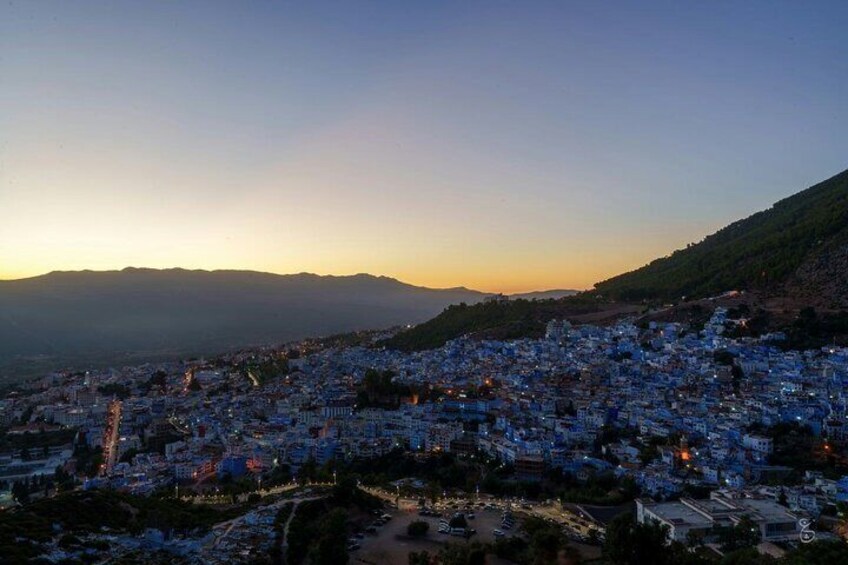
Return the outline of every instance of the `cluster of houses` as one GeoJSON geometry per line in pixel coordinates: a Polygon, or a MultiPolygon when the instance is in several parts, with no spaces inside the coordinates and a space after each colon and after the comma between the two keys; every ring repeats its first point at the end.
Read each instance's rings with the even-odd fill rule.
{"type": "MultiPolygon", "coordinates": [[[[513,465],[519,480],[538,480],[554,468],[583,479],[606,472],[636,481],[644,495],[659,500],[679,497],[690,486],[738,490],[759,487],[794,470],[773,463],[774,439],[767,431],[777,424],[798,424],[836,451],[848,440],[848,349],[835,347],[806,351],[783,350],[776,345],[779,335],[750,338],[732,338],[725,329],[745,321],[730,319],[726,309],[717,308],[703,328],[693,328],[677,323],[653,323],[641,328],[626,320],[610,326],[573,326],[563,319],[550,322],[544,338],[504,341],[454,340],[437,349],[410,353],[363,346],[313,348],[294,359],[291,347],[240,352],[215,359],[147,365],[80,374],[57,373],[33,383],[25,392],[0,401],[0,422],[18,434],[35,424],[78,430],[74,443],[22,461],[18,451],[0,452],[0,481],[36,473],[49,474],[62,465],[71,470],[78,450],[109,446],[116,460],[86,484],[144,494],[163,487],[205,485],[227,477],[258,476],[285,464],[296,474],[304,464],[375,457],[396,450],[483,455],[513,465]],[[362,405],[359,392],[367,370],[391,371],[395,382],[416,391],[390,407],[362,405]],[[288,370],[261,382],[243,367],[287,357],[288,370]],[[120,395],[121,409],[114,440],[107,432],[109,405],[120,395]]],[[[806,480],[774,492],[788,510],[814,514],[848,495],[848,479],[808,474],[806,480]]]]}

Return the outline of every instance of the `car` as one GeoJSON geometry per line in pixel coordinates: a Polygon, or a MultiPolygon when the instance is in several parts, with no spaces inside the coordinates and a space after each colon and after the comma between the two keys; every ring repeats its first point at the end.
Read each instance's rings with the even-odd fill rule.
{"type": "Polygon", "coordinates": [[[474,513],[469,513],[464,516],[468,519],[475,519],[476,517],[474,513]]]}
{"type": "Polygon", "coordinates": [[[366,528],[365,532],[369,534],[374,534],[375,536],[377,532],[377,528],[375,526],[371,525],[366,528]]]}
{"type": "Polygon", "coordinates": [[[502,530],[498,529],[494,529],[493,531],[493,535],[498,538],[503,537],[506,535],[502,530]]]}
{"type": "Polygon", "coordinates": [[[361,545],[358,543],[352,543],[347,546],[347,550],[350,551],[355,551],[361,548],[361,545]]]}
{"type": "Polygon", "coordinates": [[[353,536],[358,539],[362,539],[364,538],[364,534],[362,532],[358,532],[353,536]]]}

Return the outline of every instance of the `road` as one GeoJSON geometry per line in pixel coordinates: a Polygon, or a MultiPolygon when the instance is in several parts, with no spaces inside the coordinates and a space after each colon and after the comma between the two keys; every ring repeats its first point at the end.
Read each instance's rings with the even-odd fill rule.
{"type": "MultiPolygon", "coordinates": [[[[325,487],[332,486],[332,483],[307,483],[302,485],[295,483],[288,483],[283,485],[246,493],[237,496],[237,502],[245,502],[251,494],[258,493],[263,497],[281,494],[299,488],[306,488],[325,487]]],[[[182,496],[182,500],[199,504],[233,504],[231,496],[216,494],[214,495],[182,496]]]]}
{"type": "MultiPolygon", "coordinates": [[[[256,509],[254,512],[266,512],[270,510],[276,511],[288,503],[293,503],[293,508],[284,528],[284,547],[286,546],[288,537],[288,530],[291,522],[300,503],[323,498],[324,495],[315,495],[317,496],[302,497],[290,499],[282,499],[270,504],[256,509]]],[[[226,528],[224,532],[220,535],[216,536],[211,545],[210,549],[214,550],[219,544],[223,542],[233,529],[242,523],[249,513],[232,519],[228,521],[217,524],[214,529],[218,530],[222,528],[226,528]]]]}
{"type": "Polygon", "coordinates": [[[102,470],[104,474],[110,473],[117,460],[117,453],[122,407],[122,402],[119,400],[114,400],[109,406],[107,413],[107,420],[106,429],[104,435],[104,463],[102,470]]]}

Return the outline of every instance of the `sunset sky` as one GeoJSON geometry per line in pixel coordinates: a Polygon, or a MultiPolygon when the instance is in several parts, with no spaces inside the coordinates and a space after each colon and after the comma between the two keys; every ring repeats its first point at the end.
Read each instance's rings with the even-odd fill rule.
{"type": "Polygon", "coordinates": [[[0,5],[0,278],[18,278],[58,270],[139,267],[231,268],[328,274],[372,273],[392,276],[414,284],[510,292],[550,288],[586,288],[601,279],[644,264],[848,167],[848,2],[298,2],[12,2],[0,5]]]}

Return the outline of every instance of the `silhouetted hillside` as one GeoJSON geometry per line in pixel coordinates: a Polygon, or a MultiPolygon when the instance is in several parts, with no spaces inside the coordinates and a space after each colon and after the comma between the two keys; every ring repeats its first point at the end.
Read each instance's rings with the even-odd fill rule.
{"type": "Polygon", "coordinates": [[[264,344],[362,329],[375,329],[420,322],[437,314],[449,304],[478,301],[486,295],[462,288],[437,290],[407,285],[391,278],[360,275],[338,277],[307,274],[282,275],[245,271],[207,271],[132,269],[103,272],[56,272],[35,278],[0,282],[0,374],[11,375],[13,369],[34,360],[42,368],[77,362],[116,362],[125,356],[138,362],[148,356],[209,353],[247,345],[264,344]]]}
{"type": "Polygon", "coordinates": [[[771,208],[734,223],[705,238],[702,242],[677,251],[668,257],[658,259],[639,269],[596,284],[596,291],[605,296],[623,300],[662,299],[677,300],[683,297],[704,297],[735,289],[753,290],[769,293],[792,292],[831,306],[844,306],[848,292],[846,270],[848,266],[848,170],[825,181],[778,202],[771,208]]]}
{"type": "MultiPolygon", "coordinates": [[[[771,208],[729,225],[699,243],[657,260],[642,268],[595,284],[595,290],[560,300],[513,301],[450,307],[432,320],[400,333],[384,343],[390,347],[406,350],[426,349],[440,346],[449,340],[468,334],[501,338],[535,337],[542,334],[546,321],[555,318],[582,316],[594,311],[624,312],[628,305],[644,300],[675,300],[713,296],[729,290],[751,290],[762,296],[782,297],[781,308],[823,307],[827,310],[848,309],[848,170],[834,177],[777,203],[771,208]]],[[[832,318],[824,318],[822,335],[829,340],[834,333],[824,326],[837,324],[832,318]]]]}
{"type": "Polygon", "coordinates": [[[397,334],[383,343],[386,347],[407,351],[424,350],[442,346],[448,341],[470,334],[480,337],[495,339],[508,339],[543,336],[547,322],[552,319],[561,319],[600,311],[601,307],[594,298],[587,295],[579,295],[556,300],[528,300],[488,301],[472,305],[462,304],[450,306],[433,319],[397,334]]]}

